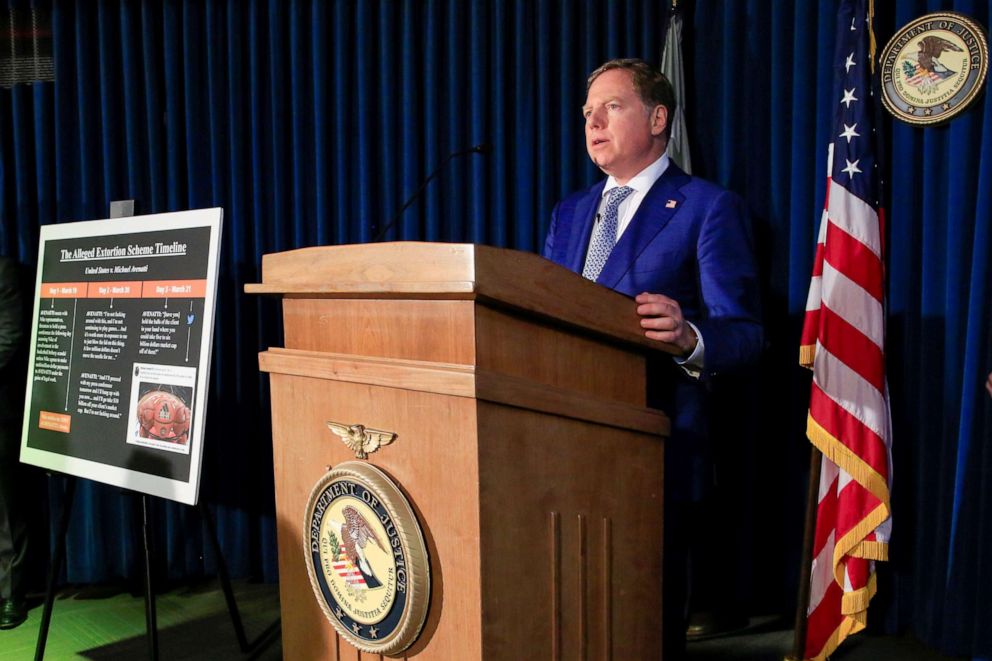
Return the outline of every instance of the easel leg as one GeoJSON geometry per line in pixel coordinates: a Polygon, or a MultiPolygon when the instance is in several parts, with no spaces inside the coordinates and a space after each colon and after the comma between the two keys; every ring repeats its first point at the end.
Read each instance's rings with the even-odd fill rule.
{"type": "Polygon", "coordinates": [[[155,595],[153,590],[152,571],[152,551],[150,521],[149,496],[142,494],[143,541],[145,554],[145,595],[146,617],[146,633],[148,645],[149,657],[152,661],[158,661],[158,648],[155,595]]]}
{"type": "Polygon", "coordinates": [[[249,650],[249,645],[234,595],[226,565],[219,543],[211,513],[206,505],[202,503],[198,503],[198,509],[208,531],[209,537],[217,559],[218,574],[229,612],[241,652],[246,654],[249,650]]]}
{"type": "Polygon", "coordinates": [[[49,570],[45,600],[35,653],[35,661],[43,661],[55,596],[57,579],[65,559],[66,539],[70,516],[74,499],[76,481],[75,477],[67,476],[63,501],[59,519],[58,532],[56,543],[49,570]]]}
{"type": "Polygon", "coordinates": [[[234,595],[229,575],[222,551],[220,547],[215,525],[210,510],[204,503],[200,502],[197,507],[207,528],[209,538],[217,558],[218,576],[220,580],[241,652],[252,658],[266,645],[279,635],[282,621],[278,618],[270,625],[253,641],[248,641],[234,595]]]}

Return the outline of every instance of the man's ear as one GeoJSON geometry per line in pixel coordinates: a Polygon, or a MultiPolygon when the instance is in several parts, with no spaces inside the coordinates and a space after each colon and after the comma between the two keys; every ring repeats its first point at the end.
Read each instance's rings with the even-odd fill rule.
{"type": "Polygon", "coordinates": [[[668,109],[663,105],[658,104],[652,111],[651,126],[652,135],[660,135],[664,133],[668,123],[668,109]]]}

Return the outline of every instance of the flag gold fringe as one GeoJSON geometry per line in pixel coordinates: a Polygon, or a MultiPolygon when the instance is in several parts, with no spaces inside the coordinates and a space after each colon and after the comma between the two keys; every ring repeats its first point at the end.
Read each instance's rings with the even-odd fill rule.
{"type": "Polygon", "coordinates": [[[887,544],[879,542],[867,542],[863,539],[889,517],[889,509],[887,503],[881,503],[855,526],[835,542],[834,557],[835,565],[843,555],[873,560],[883,560],[887,559],[887,544]],[[885,558],[878,558],[871,555],[864,555],[861,551],[877,551],[881,554],[886,556],[885,558]],[[867,546],[884,547],[879,549],[867,546]]]}
{"type": "Polygon", "coordinates": [[[809,345],[800,345],[800,353],[799,362],[801,366],[812,369],[815,356],[816,344],[809,345]]]}
{"type": "Polygon", "coordinates": [[[863,624],[867,625],[867,611],[870,600],[874,597],[877,591],[877,580],[874,572],[870,575],[868,583],[865,588],[849,593],[843,593],[841,612],[845,615],[852,617],[856,619],[863,624]]]}
{"type": "MultiPolygon", "coordinates": [[[[888,544],[877,541],[864,541],[865,537],[878,527],[889,515],[889,490],[886,481],[875,470],[828,432],[809,415],[807,423],[807,437],[829,459],[852,476],[856,481],[880,499],[881,503],[835,543],[833,562],[834,579],[842,588],[845,583],[842,566],[839,561],[846,555],[873,560],[888,560],[888,544]]],[[[848,636],[864,629],[867,622],[867,609],[870,601],[877,591],[877,579],[873,571],[865,588],[842,595],[841,609],[844,620],[828,639],[823,648],[811,661],[824,661],[848,636]]]]}
{"type": "MultiPolygon", "coordinates": [[[[861,551],[882,553],[881,549],[863,546],[865,538],[883,522],[888,518],[890,513],[888,485],[880,475],[824,429],[809,415],[808,421],[807,435],[826,457],[848,473],[860,484],[867,489],[881,501],[879,505],[836,541],[833,556],[833,563],[835,578],[839,585],[844,586],[843,570],[840,561],[845,555],[873,558],[861,555],[861,551]]],[[[881,546],[886,546],[878,542],[867,542],[881,546]]]]}
{"type": "Polygon", "coordinates": [[[862,558],[881,561],[888,561],[888,544],[877,541],[862,541],[854,548],[850,554],[862,558]]]}
{"type": "Polygon", "coordinates": [[[834,463],[851,475],[857,482],[866,488],[887,506],[889,502],[889,491],[887,481],[860,457],[834,437],[826,430],[809,414],[807,420],[807,437],[820,451],[834,463]]]}
{"type": "MultiPolygon", "coordinates": [[[[826,641],[822,649],[813,657],[809,657],[806,661],[825,661],[839,646],[846,638],[865,629],[867,622],[867,601],[864,608],[857,613],[845,614],[841,623],[826,641]]],[[[874,573],[870,576],[867,588],[873,597],[877,589],[877,581],[874,573]]],[[[847,605],[847,594],[842,599],[842,613],[847,605]]]]}
{"type": "Polygon", "coordinates": [[[822,650],[813,657],[809,657],[807,661],[825,661],[849,635],[856,633],[864,629],[864,624],[860,623],[855,619],[845,616],[842,622],[826,641],[822,650]]]}

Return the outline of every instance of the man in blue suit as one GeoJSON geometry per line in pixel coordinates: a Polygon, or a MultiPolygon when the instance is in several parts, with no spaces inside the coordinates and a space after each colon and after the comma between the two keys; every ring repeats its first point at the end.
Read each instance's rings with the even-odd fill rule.
{"type": "Polygon", "coordinates": [[[591,159],[609,178],[569,196],[556,205],[542,255],[592,280],[634,298],[644,335],[675,351],[674,357],[662,355],[649,362],[648,404],[668,412],[673,428],[666,447],[665,659],[681,657],[685,631],[684,609],[689,503],[701,499],[712,485],[712,458],[707,436],[707,391],[714,376],[756,361],[763,341],[758,309],[758,281],[748,217],[739,197],[715,185],[686,174],[665,154],[676,100],[668,79],[641,60],[622,59],[608,62],[590,74],[584,108],[586,145],[591,159]]]}

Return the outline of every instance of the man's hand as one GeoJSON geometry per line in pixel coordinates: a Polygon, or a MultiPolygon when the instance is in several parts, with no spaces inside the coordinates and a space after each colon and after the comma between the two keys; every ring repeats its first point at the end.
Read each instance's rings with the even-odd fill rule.
{"type": "Polygon", "coordinates": [[[645,336],[650,339],[668,343],[675,345],[681,349],[683,357],[690,356],[697,344],[697,337],[691,326],[686,323],[678,302],[662,294],[642,293],[635,297],[637,305],[637,314],[641,316],[641,326],[645,331],[645,336]]]}
{"type": "Polygon", "coordinates": [[[992,372],[989,373],[986,383],[986,388],[989,393],[990,396],[992,396],[992,372]]]}

